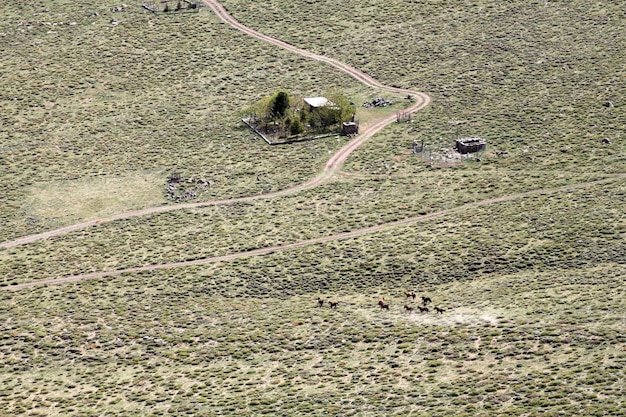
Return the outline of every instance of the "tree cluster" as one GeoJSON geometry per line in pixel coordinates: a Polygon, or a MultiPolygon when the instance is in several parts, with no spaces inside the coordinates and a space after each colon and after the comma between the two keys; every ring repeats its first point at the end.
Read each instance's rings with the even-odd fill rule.
{"type": "Polygon", "coordinates": [[[312,108],[306,103],[302,97],[295,97],[284,91],[279,91],[272,95],[262,99],[244,111],[258,126],[267,132],[275,133],[283,137],[292,136],[319,131],[326,131],[331,130],[335,127],[340,128],[342,122],[349,121],[355,112],[355,108],[341,91],[334,89],[326,92],[324,96],[328,100],[328,104],[322,107],[312,108]]]}

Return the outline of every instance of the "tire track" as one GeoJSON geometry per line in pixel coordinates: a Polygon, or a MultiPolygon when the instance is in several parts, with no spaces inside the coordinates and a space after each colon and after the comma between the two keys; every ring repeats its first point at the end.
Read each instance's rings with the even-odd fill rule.
{"type": "Polygon", "coordinates": [[[626,174],[620,174],[607,178],[589,182],[574,184],[546,189],[533,190],[528,192],[508,195],[479,201],[415,217],[408,218],[327,236],[282,245],[278,245],[224,255],[187,261],[148,265],[117,270],[103,271],[58,278],[34,281],[3,287],[4,290],[12,291],[36,286],[60,284],[85,280],[117,276],[128,273],[144,272],[182,267],[195,266],[244,258],[265,255],[313,245],[354,238],[398,227],[406,226],[465,211],[469,209],[536,196],[560,193],[607,183],[620,179],[626,178],[626,174]]]}
{"type": "MultiPolygon", "coordinates": [[[[201,202],[152,207],[143,209],[128,211],[63,227],[45,232],[22,237],[9,241],[0,243],[0,249],[13,247],[107,223],[134,217],[167,212],[171,211],[222,205],[286,196],[316,187],[330,180],[335,174],[341,170],[349,155],[367,140],[387,126],[396,121],[396,116],[392,115],[373,124],[341,148],[329,159],[321,173],[305,183],[274,192],[244,197],[212,200],[201,202]]],[[[354,68],[335,59],[312,53],[261,33],[247,27],[234,19],[217,0],[205,0],[205,2],[221,20],[235,28],[251,36],[310,59],[326,63],[351,76],[368,87],[399,93],[409,94],[415,97],[415,103],[406,109],[410,114],[427,106],[430,102],[430,97],[426,94],[406,89],[398,88],[384,85],[370,76],[354,68]]]]}

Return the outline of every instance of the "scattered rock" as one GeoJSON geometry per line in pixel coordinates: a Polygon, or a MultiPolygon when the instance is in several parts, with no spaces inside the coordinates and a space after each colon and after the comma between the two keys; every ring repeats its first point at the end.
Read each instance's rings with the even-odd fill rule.
{"type": "Polygon", "coordinates": [[[175,201],[183,201],[195,198],[198,196],[198,192],[207,188],[210,186],[210,182],[202,179],[195,179],[191,178],[184,180],[181,178],[180,173],[175,172],[167,178],[166,193],[167,197],[175,201]],[[185,187],[185,183],[191,185],[191,187],[185,187]]]}
{"type": "Polygon", "coordinates": [[[393,102],[385,99],[381,97],[377,97],[375,98],[369,102],[365,102],[362,106],[368,108],[375,107],[384,107],[389,106],[393,104],[393,102]]]}
{"type": "Polygon", "coordinates": [[[110,9],[111,12],[121,12],[128,6],[124,4],[121,4],[123,5],[115,6],[111,8],[110,9]]]}

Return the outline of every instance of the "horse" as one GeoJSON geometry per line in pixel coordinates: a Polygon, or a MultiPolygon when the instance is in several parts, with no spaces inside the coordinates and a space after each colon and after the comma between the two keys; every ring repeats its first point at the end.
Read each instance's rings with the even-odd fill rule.
{"type": "Polygon", "coordinates": [[[445,310],[441,308],[437,307],[433,308],[435,309],[436,313],[440,314],[444,314],[443,313],[445,310]]]}
{"type": "Polygon", "coordinates": [[[411,312],[415,309],[414,308],[410,306],[406,305],[404,307],[406,311],[410,313],[411,312]]]}
{"type": "Polygon", "coordinates": [[[406,292],[405,290],[405,294],[406,298],[413,298],[414,301],[416,297],[416,296],[415,292],[406,292]]]}
{"type": "Polygon", "coordinates": [[[429,311],[430,310],[426,307],[419,307],[418,305],[418,307],[420,311],[420,313],[428,313],[429,311]]]}
{"type": "Polygon", "coordinates": [[[382,298],[378,301],[378,305],[381,306],[381,305],[385,304],[384,299],[384,297],[380,297],[382,298]]]}
{"type": "Polygon", "coordinates": [[[379,305],[381,309],[385,309],[389,311],[389,304],[387,304],[383,302],[379,302],[379,305]]]}
{"type": "Polygon", "coordinates": [[[425,307],[428,303],[432,303],[432,300],[428,297],[422,296],[421,299],[422,297],[422,302],[425,307]]]}
{"type": "Polygon", "coordinates": [[[336,309],[338,305],[338,302],[329,301],[330,308],[333,309],[333,308],[336,309]]]}
{"type": "Polygon", "coordinates": [[[318,307],[323,307],[324,301],[324,300],[318,297],[318,307]]]}

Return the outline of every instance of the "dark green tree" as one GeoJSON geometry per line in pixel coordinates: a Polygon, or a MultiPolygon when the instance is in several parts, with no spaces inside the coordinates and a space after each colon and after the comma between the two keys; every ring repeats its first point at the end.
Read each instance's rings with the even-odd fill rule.
{"type": "Polygon", "coordinates": [[[273,96],[271,101],[272,105],[271,114],[274,119],[283,119],[286,115],[287,111],[289,107],[289,94],[283,91],[279,91],[273,96]]]}

